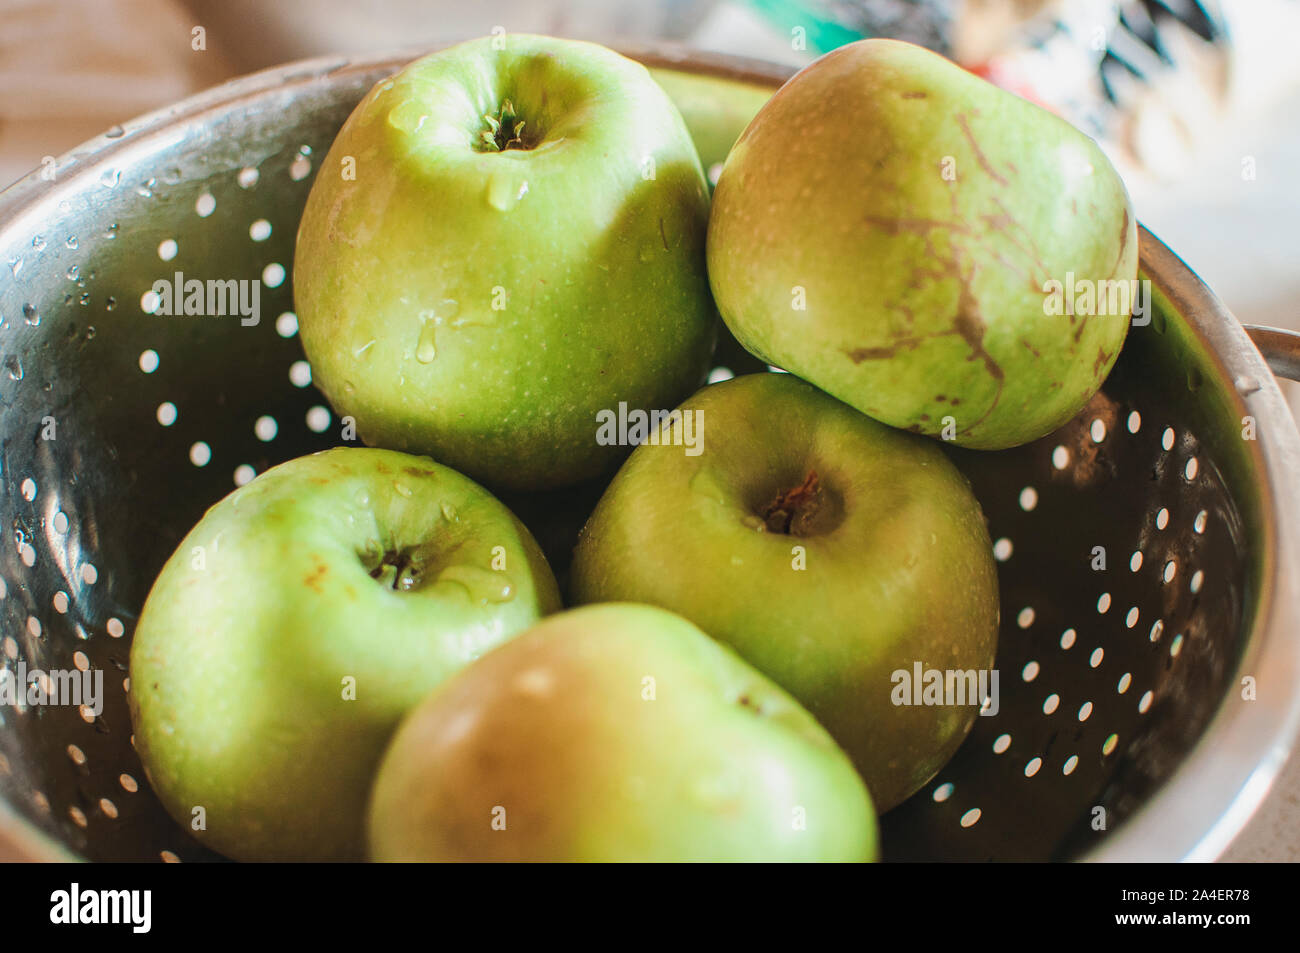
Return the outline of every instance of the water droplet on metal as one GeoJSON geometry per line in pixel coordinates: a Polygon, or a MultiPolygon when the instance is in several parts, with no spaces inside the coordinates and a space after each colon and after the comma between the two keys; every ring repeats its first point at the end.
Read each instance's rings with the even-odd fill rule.
{"type": "Polygon", "coordinates": [[[116,307],[117,302],[114,296],[109,296],[106,300],[106,304],[105,306],[107,311],[113,311],[116,307]]]}
{"type": "Polygon", "coordinates": [[[115,124],[105,132],[105,136],[110,139],[123,137],[124,133],[123,126],[115,124]]]}
{"type": "Polygon", "coordinates": [[[113,188],[117,186],[120,180],[120,170],[109,168],[102,173],[100,179],[100,184],[106,188],[113,188]]]}
{"type": "Polygon", "coordinates": [[[25,320],[28,325],[34,327],[39,326],[41,318],[38,311],[35,306],[30,303],[25,303],[22,309],[25,320]]]}
{"type": "Polygon", "coordinates": [[[1237,390],[1242,396],[1248,396],[1257,392],[1261,389],[1261,384],[1255,377],[1248,375],[1242,375],[1237,377],[1234,383],[1237,390]]]}
{"type": "Polygon", "coordinates": [[[47,244],[43,236],[38,235],[33,238],[31,245],[32,244],[33,249],[39,252],[44,250],[47,244]]]}
{"type": "Polygon", "coordinates": [[[22,365],[17,355],[9,355],[4,362],[4,366],[8,372],[10,378],[15,381],[21,381],[24,376],[22,365]]]}
{"type": "Polygon", "coordinates": [[[72,265],[67,269],[66,276],[69,280],[77,280],[79,273],[79,267],[76,265],[72,265]]]}
{"type": "Polygon", "coordinates": [[[9,267],[14,277],[17,277],[23,266],[23,258],[16,258],[9,261],[9,267]]]}

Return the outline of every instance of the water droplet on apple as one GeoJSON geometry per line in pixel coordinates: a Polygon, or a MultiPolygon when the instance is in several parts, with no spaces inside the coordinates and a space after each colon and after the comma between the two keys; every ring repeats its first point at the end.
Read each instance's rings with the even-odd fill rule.
{"type": "Polygon", "coordinates": [[[440,507],[444,519],[450,522],[457,521],[458,517],[454,507],[450,503],[443,502],[440,507]]]}
{"type": "Polygon", "coordinates": [[[411,134],[419,130],[428,117],[422,110],[421,104],[414,100],[407,100],[389,111],[387,118],[389,125],[401,132],[411,134]]]}
{"type": "Polygon", "coordinates": [[[372,338],[363,345],[353,351],[354,357],[357,358],[368,358],[368,351],[376,342],[376,340],[372,338]]]}
{"type": "Polygon", "coordinates": [[[655,248],[651,244],[647,243],[641,247],[639,254],[640,260],[647,263],[652,262],[656,256],[655,248]]]}
{"type": "Polygon", "coordinates": [[[689,482],[688,487],[691,492],[699,494],[716,502],[726,504],[727,494],[711,471],[701,469],[694,474],[689,482]]]}
{"type": "Polygon", "coordinates": [[[395,481],[393,484],[394,489],[402,496],[408,498],[412,497],[412,492],[410,488],[405,485],[395,481]]]}
{"type": "Polygon", "coordinates": [[[503,603],[512,600],[515,594],[511,580],[502,573],[466,565],[456,565],[445,568],[438,576],[438,583],[449,582],[460,586],[466,591],[473,602],[480,606],[503,603]]]}
{"type": "Polygon", "coordinates": [[[354,496],[354,500],[357,505],[361,507],[365,507],[369,504],[370,500],[368,493],[364,490],[359,490],[354,496]]]}
{"type": "Polygon", "coordinates": [[[436,316],[422,317],[422,326],[415,353],[417,361],[423,364],[433,363],[437,355],[435,343],[436,328],[439,322],[436,316]]]}
{"type": "Polygon", "coordinates": [[[489,179],[486,191],[486,198],[489,205],[501,211],[511,211],[529,190],[527,180],[519,184],[510,173],[503,171],[492,174],[489,179]]]}

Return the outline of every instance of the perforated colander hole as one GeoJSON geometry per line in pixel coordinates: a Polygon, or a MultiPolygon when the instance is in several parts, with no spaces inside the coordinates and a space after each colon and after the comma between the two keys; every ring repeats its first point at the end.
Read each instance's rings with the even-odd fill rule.
{"type": "Polygon", "coordinates": [[[209,192],[204,192],[197,197],[195,205],[195,210],[199,217],[205,218],[211,215],[215,209],[216,203],[214,196],[209,192]]]}
{"type": "Polygon", "coordinates": [[[1103,614],[1107,613],[1112,603],[1111,595],[1107,592],[1103,592],[1098,599],[1097,604],[1097,610],[1099,614],[1103,614]]]}
{"type": "Polygon", "coordinates": [[[1190,482],[1196,478],[1199,468],[1197,457],[1190,457],[1186,463],[1184,471],[1185,478],[1190,482]]]}
{"type": "Polygon", "coordinates": [[[24,479],[20,486],[20,491],[22,496],[26,501],[31,502],[35,500],[37,493],[37,485],[30,477],[24,479]]]}
{"type": "Polygon", "coordinates": [[[87,562],[82,564],[80,571],[80,576],[83,583],[87,585],[94,585],[98,578],[98,573],[96,567],[91,563],[87,562]]]}
{"type": "Polygon", "coordinates": [[[1089,664],[1091,668],[1095,668],[1099,667],[1104,657],[1104,649],[1100,646],[1095,648],[1089,659],[1089,664]]]}
{"type": "Polygon", "coordinates": [[[96,715],[90,706],[82,705],[79,708],[79,713],[83,720],[84,721],[89,724],[95,721],[96,715]]]}
{"type": "Polygon", "coordinates": [[[1172,427],[1167,427],[1162,434],[1161,443],[1164,450],[1168,451],[1173,448],[1175,440],[1175,432],[1172,427]]]}
{"type": "Polygon", "coordinates": [[[151,374],[156,371],[160,363],[159,355],[153,349],[147,349],[140,354],[138,361],[139,366],[142,371],[147,374],[151,374]]]}
{"type": "Polygon", "coordinates": [[[298,332],[298,323],[296,314],[293,312],[283,312],[277,317],[275,326],[278,334],[283,338],[291,338],[298,332]]]}
{"type": "Polygon", "coordinates": [[[252,480],[256,475],[256,470],[250,465],[246,464],[242,464],[234,470],[233,479],[236,486],[243,486],[252,480]]]}
{"type": "Polygon", "coordinates": [[[1175,560],[1169,560],[1166,564],[1163,571],[1163,578],[1166,583],[1170,582],[1174,579],[1177,569],[1175,560]]]}
{"type": "Polygon", "coordinates": [[[62,535],[67,533],[70,525],[68,517],[62,510],[55,512],[52,518],[52,525],[56,533],[62,535]]]}
{"type": "Polygon", "coordinates": [[[1008,538],[1002,537],[995,542],[993,548],[993,554],[995,559],[999,562],[1006,562],[1012,554],[1013,550],[1013,544],[1008,538]]]}
{"type": "Polygon", "coordinates": [[[312,374],[310,364],[304,360],[294,361],[289,368],[289,380],[295,387],[304,388],[310,385],[312,381],[312,374]]]}
{"type": "Polygon", "coordinates": [[[979,808],[973,808],[964,813],[959,821],[962,828],[969,828],[973,826],[980,820],[982,813],[979,808]]]}
{"type": "Polygon", "coordinates": [[[1151,628],[1149,637],[1150,641],[1154,643],[1161,638],[1164,628],[1163,620],[1157,619],[1153,624],[1151,628]]]}
{"type": "Polygon", "coordinates": [[[1175,658],[1180,654],[1184,639],[1183,634],[1176,634],[1169,647],[1169,651],[1171,658],[1175,658]]]}
{"type": "Polygon", "coordinates": [[[178,409],[174,403],[168,401],[160,404],[156,410],[156,418],[159,424],[165,427],[168,427],[174,424],[178,418],[178,409]]]}
{"type": "Polygon", "coordinates": [[[1017,617],[1017,623],[1020,628],[1025,629],[1029,628],[1033,624],[1035,617],[1035,610],[1031,607],[1025,607],[1020,610],[1017,617]]]}
{"type": "Polygon", "coordinates": [[[89,659],[85,652],[79,650],[74,653],[73,658],[74,666],[80,671],[84,672],[89,670],[89,659]]]}
{"type": "Polygon", "coordinates": [[[1022,680],[1027,683],[1034,681],[1040,672],[1040,666],[1038,662],[1031,660],[1022,668],[1022,680]]]}
{"type": "Polygon", "coordinates": [[[259,219],[250,224],[249,233],[251,239],[255,242],[261,242],[266,240],[272,235],[272,227],[269,221],[265,219],[259,219]]]}
{"type": "Polygon", "coordinates": [[[167,863],[180,863],[180,857],[170,850],[162,850],[159,855],[162,860],[167,863]]]}
{"type": "Polygon", "coordinates": [[[1090,425],[1090,435],[1094,443],[1100,443],[1104,441],[1107,430],[1105,422],[1098,418],[1094,418],[1090,425]]]}
{"type": "Polygon", "coordinates": [[[88,827],[88,820],[86,814],[78,807],[74,805],[68,808],[68,815],[76,825],[84,829],[88,827]]]}
{"type": "Polygon", "coordinates": [[[992,748],[995,754],[1001,754],[1005,752],[1009,749],[1012,740],[1011,735],[1003,733],[994,742],[992,748]]]}
{"type": "MultiPolygon", "coordinates": [[[[312,166],[311,162],[307,155],[300,151],[288,168],[290,178],[294,181],[301,181],[310,174],[312,166]]],[[[309,150],[309,147],[302,148],[309,150]]]]}
{"type": "Polygon", "coordinates": [[[1025,764],[1024,771],[1025,778],[1031,778],[1037,774],[1041,768],[1042,764],[1042,759],[1038,757],[1034,757],[1025,764]]]}
{"type": "Polygon", "coordinates": [[[1117,734],[1112,733],[1104,741],[1101,749],[1103,756],[1108,756],[1114,752],[1118,743],[1118,738],[1117,734]]]}
{"type": "Polygon", "coordinates": [[[39,638],[42,633],[42,626],[39,620],[34,616],[28,616],[26,625],[28,633],[35,638],[39,638]]]}
{"type": "Polygon", "coordinates": [[[58,614],[66,614],[69,607],[69,600],[66,592],[60,590],[53,595],[52,602],[53,607],[58,614]]]}
{"type": "Polygon", "coordinates": [[[50,813],[50,804],[48,799],[44,793],[40,791],[34,791],[31,795],[31,799],[34,806],[39,812],[47,814],[50,813]]]}
{"type": "Polygon", "coordinates": [[[4,580],[4,578],[0,575],[0,600],[7,598],[7,585],[4,580]]]}
{"type": "Polygon", "coordinates": [[[1091,715],[1093,711],[1093,706],[1092,702],[1088,701],[1082,705],[1078,711],[1077,716],[1078,721],[1083,722],[1087,720],[1091,715]]]}
{"type": "Polygon", "coordinates": [[[157,292],[150,290],[141,295],[140,303],[142,311],[147,314],[154,314],[161,305],[161,299],[157,292]]]}
{"type": "Polygon", "coordinates": [[[172,261],[177,255],[179,250],[177,241],[169,238],[160,243],[157,249],[158,256],[163,261],[172,261]]]}
{"type": "Polygon", "coordinates": [[[121,787],[129,793],[136,793],[139,789],[138,783],[134,777],[128,773],[123,773],[119,775],[118,781],[121,787]]]}
{"type": "Polygon", "coordinates": [[[1141,416],[1139,412],[1135,410],[1129,414],[1127,421],[1127,427],[1130,433],[1136,434],[1140,429],[1141,425],[1141,416]]]}
{"type": "Polygon", "coordinates": [[[10,774],[10,765],[6,756],[2,753],[0,753],[0,774],[10,774]]]}
{"type": "Polygon", "coordinates": [[[115,617],[110,617],[106,624],[106,629],[109,636],[113,638],[121,638],[125,631],[124,625],[121,620],[115,617]]]}
{"type": "Polygon", "coordinates": [[[1139,551],[1134,551],[1131,556],[1129,565],[1130,571],[1135,573],[1139,571],[1143,563],[1143,554],[1139,551]]]}
{"type": "Polygon", "coordinates": [[[259,170],[253,167],[244,167],[239,170],[236,179],[240,187],[246,189],[250,189],[256,186],[259,180],[260,176],[259,170]]]}
{"type": "Polygon", "coordinates": [[[1057,710],[1060,700],[1059,695],[1052,693],[1045,700],[1042,707],[1044,714],[1051,715],[1057,710]]]}
{"type": "Polygon", "coordinates": [[[1169,520],[1169,513],[1168,509],[1163,507],[1156,513],[1156,528],[1162,530],[1167,527],[1169,520]]]}
{"type": "Polygon", "coordinates": [[[10,636],[6,636],[2,642],[4,655],[10,660],[16,659],[18,655],[18,646],[16,641],[10,636]]]}
{"type": "Polygon", "coordinates": [[[1055,468],[1059,470],[1064,470],[1069,465],[1070,457],[1068,449],[1062,445],[1057,445],[1052,452],[1052,463],[1055,468]]]}
{"type": "Polygon", "coordinates": [[[1204,579],[1204,572],[1198,569],[1192,575],[1189,586],[1190,591],[1194,594],[1199,593],[1202,587],[1204,579]]]}
{"type": "Polygon", "coordinates": [[[330,411],[322,406],[318,405],[309,409],[305,418],[307,427],[312,431],[318,433],[322,433],[329,427],[331,419],[330,411]]]}
{"type": "Polygon", "coordinates": [[[285,269],[281,264],[273,262],[265,266],[262,273],[262,281],[265,286],[272,289],[277,288],[284,282],[286,275],[285,269]]]}
{"type": "Polygon", "coordinates": [[[102,797],[98,802],[100,811],[107,817],[111,819],[116,819],[119,813],[116,804],[106,797],[102,797]]]}
{"type": "Polygon", "coordinates": [[[1138,704],[1138,709],[1139,713],[1144,714],[1150,709],[1154,696],[1152,691],[1148,690],[1141,697],[1138,704]]]}
{"type": "Polygon", "coordinates": [[[1064,763],[1062,767],[1062,774],[1068,776],[1074,772],[1078,764],[1078,757],[1072,754],[1064,763]]]}
{"type": "Polygon", "coordinates": [[[86,764],[88,759],[83,750],[75,744],[69,744],[66,748],[66,752],[73,763],[79,766],[86,764]]]}
{"type": "Polygon", "coordinates": [[[1207,523],[1207,511],[1201,509],[1194,518],[1193,527],[1194,531],[1198,534],[1203,534],[1207,523]]]}
{"type": "Polygon", "coordinates": [[[20,559],[24,566],[30,568],[34,567],[36,560],[36,550],[24,539],[20,539],[17,544],[17,548],[20,559]]]}
{"type": "Polygon", "coordinates": [[[954,791],[954,785],[951,783],[943,783],[935,788],[932,795],[933,799],[936,803],[942,803],[948,800],[954,791]]]}
{"type": "Polygon", "coordinates": [[[189,458],[191,463],[196,467],[204,467],[211,461],[211,449],[207,443],[202,441],[197,441],[191,446],[189,452],[189,458]]]}
{"type": "Polygon", "coordinates": [[[278,432],[278,425],[275,419],[268,415],[263,415],[256,420],[254,424],[254,432],[257,438],[263,442],[269,442],[275,438],[278,432]]]}
{"type": "Polygon", "coordinates": [[[1075,643],[1077,636],[1076,629],[1070,628],[1063,632],[1060,641],[1060,647],[1064,650],[1070,649],[1075,643]]]}
{"type": "Polygon", "coordinates": [[[1131,629],[1135,627],[1139,619],[1140,614],[1138,608],[1134,606],[1129,609],[1125,619],[1125,627],[1131,629]]]}
{"type": "Polygon", "coordinates": [[[1117,684],[1116,690],[1118,694],[1122,694],[1126,693],[1131,684],[1132,680],[1131,673],[1126,672],[1122,675],[1117,684]]]}
{"type": "Polygon", "coordinates": [[[1035,509],[1038,501],[1038,495],[1035,487],[1027,486],[1022,489],[1019,496],[1019,504],[1022,510],[1029,512],[1035,509]]]}

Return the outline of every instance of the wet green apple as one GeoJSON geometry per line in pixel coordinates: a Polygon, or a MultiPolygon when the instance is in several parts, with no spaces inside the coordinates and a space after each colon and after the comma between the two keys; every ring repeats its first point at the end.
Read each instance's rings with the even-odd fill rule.
{"type": "Polygon", "coordinates": [[[366,443],[426,454],[494,487],[537,489],[573,484],[612,470],[626,450],[596,442],[595,413],[624,401],[637,408],[672,407],[702,383],[717,324],[703,257],[709,198],[698,158],[680,114],[643,66],[595,44],[524,35],[507,35],[468,42],[423,58],[375,86],[346,121],[322,165],[307,202],[297,239],[293,286],[302,340],[317,383],[340,414],[353,416],[366,443]]]}
{"type": "Polygon", "coordinates": [[[131,649],[129,698],[137,750],[155,791],[171,815],[209,847],[240,860],[342,860],[363,857],[364,806],[382,750],[403,714],[452,673],[559,607],[556,585],[533,539],[506,508],[467,478],[428,459],[384,450],[341,448],[290,461],[267,471],[213,506],[167,561],[142,610],[131,649]]]}
{"type": "Polygon", "coordinates": [[[1106,378],[1126,336],[1137,266],[1136,222],[1122,181],[1095,143],[1063,120],[964,71],[935,53],[897,41],[867,39],[831,52],[797,74],[763,107],[731,151],[715,191],[708,240],[709,274],[722,317],[744,345],[767,362],[792,372],[880,421],[982,450],[1018,445],[1050,433],[1078,412],[1106,378]]]}
{"type": "Polygon", "coordinates": [[[371,858],[382,861],[864,861],[876,859],[876,823],[869,796],[848,760],[814,719],[780,688],[686,621],[658,608],[604,604],[554,615],[450,679],[408,716],[394,737],[377,776],[369,816],[371,858]]]}
{"type": "Polygon", "coordinates": [[[623,600],[653,604],[680,614],[731,647],[805,705],[852,758],[881,812],[899,803],[929,780],[956,750],[974,723],[980,699],[946,699],[939,705],[895,704],[896,672],[989,671],[994,661],[998,618],[996,573],[982,513],[965,480],[935,442],[882,425],[789,374],[755,374],[708,386],[681,406],[704,432],[703,452],[692,457],[666,439],[638,447],[613,480],[581,535],[571,571],[572,596],[577,603],[623,600]]]}

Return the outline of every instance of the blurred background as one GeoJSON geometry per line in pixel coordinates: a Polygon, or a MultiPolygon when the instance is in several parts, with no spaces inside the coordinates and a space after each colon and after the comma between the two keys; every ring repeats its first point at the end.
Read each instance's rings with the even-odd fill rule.
{"type": "MultiPolygon", "coordinates": [[[[240,74],[314,55],[426,46],[503,29],[638,43],[656,39],[801,65],[837,46],[865,36],[895,36],[924,44],[1012,91],[1050,107],[1099,140],[1125,176],[1141,220],[1191,265],[1243,322],[1300,329],[1300,192],[1295,178],[1300,162],[1300,0],[637,0],[480,0],[470,3],[447,0],[0,0],[0,188],[113,125],[240,74]]],[[[1300,409],[1300,386],[1285,387],[1294,409],[1300,409]]]]}

